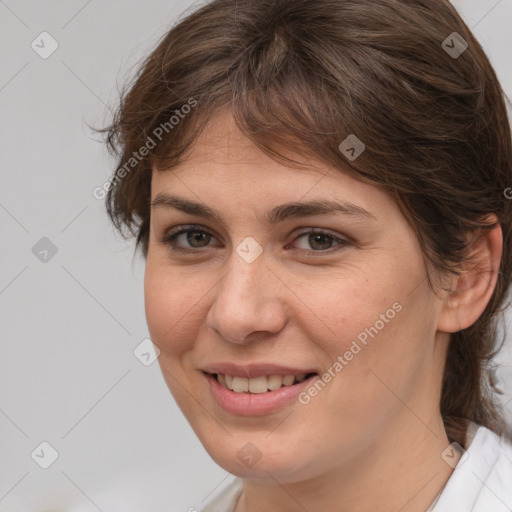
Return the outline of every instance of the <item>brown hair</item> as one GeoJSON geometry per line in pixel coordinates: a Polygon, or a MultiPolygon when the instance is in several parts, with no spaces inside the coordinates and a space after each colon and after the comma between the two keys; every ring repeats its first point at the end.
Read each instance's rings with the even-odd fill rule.
{"type": "Polygon", "coordinates": [[[503,191],[512,184],[511,134],[502,91],[494,71],[478,42],[448,0],[215,0],[200,7],[174,26],[145,60],[122,98],[112,124],[106,129],[108,148],[117,154],[119,161],[106,196],[106,207],[113,224],[121,232],[127,227],[147,258],[149,236],[151,168],[170,169],[181,160],[216,111],[229,105],[239,128],[267,154],[287,165],[300,165],[285,154],[312,155],[350,175],[387,191],[397,202],[416,233],[426,260],[439,270],[457,275],[467,256],[466,234],[489,227],[488,214],[496,214],[504,235],[503,253],[497,284],[487,307],[474,325],[452,334],[445,365],[440,408],[449,439],[465,445],[465,420],[470,419],[503,435],[506,426],[495,399],[490,365],[497,350],[498,316],[502,314],[512,266],[511,205],[503,191]],[[352,133],[365,144],[365,149],[355,161],[345,158],[338,146],[352,133]],[[469,46],[458,56],[449,53],[448,48],[464,49],[461,40],[469,46]]]}

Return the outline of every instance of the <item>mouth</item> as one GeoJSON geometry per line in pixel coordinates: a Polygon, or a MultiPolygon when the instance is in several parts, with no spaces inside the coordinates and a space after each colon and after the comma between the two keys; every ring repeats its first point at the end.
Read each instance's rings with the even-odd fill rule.
{"type": "Polygon", "coordinates": [[[235,416],[263,416],[278,412],[285,407],[290,407],[298,404],[297,397],[306,387],[313,384],[319,374],[315,372],[308,372],[292,373],[287,369],[272,367],[246,368],[242,369],[230,366],[216,371],[211,369],[201,371],[208,382],[211,397],[221,409],[235,416]]]}
{"type": "Polygon", "coordinates": [[[304,373],[296,375],[291,374],[285,375],[264,375],[248,378],[249,377],[236,376],[220,373],[212,373],[213,378],[225,389],[238,393],[262,394],[278,390],[284,387],[289,387],[300,383],[318,374],[312,372],[310,373],[304,373]]]}

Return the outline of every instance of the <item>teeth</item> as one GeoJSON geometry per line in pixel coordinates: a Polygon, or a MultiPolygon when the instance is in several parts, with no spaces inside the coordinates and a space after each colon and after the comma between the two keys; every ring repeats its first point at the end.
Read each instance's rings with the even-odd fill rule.
{"type": "Polygon", "coordinates": [[[291,375],[285,375],[283,378],[283,385],[285,386],[289,386],[293,384],[295,379],[295,376],[291,375]]]}
{"type": "Polygon", "coordinates": [[[267,385],[267,378],[264,376],[248,379],[248,390],[252,393],[264,393],[268,390],[267,385]]]}
{"type": "Polygon", "coordinates": [[[253,378],[238,377],[228,376],[230,375],[217,374],[217,381],[224,387],[238,393],[251,392],[249,393],[259,394],[274,390],[278,390],[283,386],[289,386],[304,381],[306,377],[306,374],[301,374],[296,376],[292,375],[279,375],[261,376],[253,378]]]}
{"type": "Polygon", "coordinates": [[[279,375],[272,375],[274,376],[269,376],[267,379],[267,385],[269,390],[275,390],[280,389],[282,385],[283,377],[279,375]]]}
{"type": "Polygon", "coordinates": [[[234,377],[232,383],[232,390],[236,392],[247,392],[249,389],[249,379],[241,377],[234,377]]]}

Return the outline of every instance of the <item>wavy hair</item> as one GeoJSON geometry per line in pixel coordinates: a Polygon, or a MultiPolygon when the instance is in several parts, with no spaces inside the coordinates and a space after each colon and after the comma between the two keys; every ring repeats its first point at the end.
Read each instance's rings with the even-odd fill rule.
{"type": "Polygon", "coordinates": [[[109,149],[117,155],[118,162],[104,201],[110,218],[123,237],[136,236],[137,246],[147,258],[150,218],[151,168],[170,169],[185,158],[188,150],[217,111],[229,104],[238,127],[265,153],[287,165],[301,165],[289,155],[315,156],[353,177],[382,189],[394,198],[417,235],[426,262],[439,271],[458,275],[469,257],[466,234],[491,227],[486,219],[495,214],[504,234],[503,252],[496,287],[483,313],[473,325],[451,335],[443,376],[440,409],[449,439],[465,446],[465,420],[471,420],[503,435],[506,426],[495,395],[496,387],[492,377],[492,360],[500,347],[498,321],[504,311],[512,264],[511,203],[504,192],[512,183],[512,142],[504,95],[492,66],[473,34],[447,0],[213,0],[195,9],[174,25],[160,40],[125,89],[111,125],[103,129],[109,149]],[[365,151],[354,161],[347,160],[340,152],[339,143],[352,133],[365,143],[365,151]]]}

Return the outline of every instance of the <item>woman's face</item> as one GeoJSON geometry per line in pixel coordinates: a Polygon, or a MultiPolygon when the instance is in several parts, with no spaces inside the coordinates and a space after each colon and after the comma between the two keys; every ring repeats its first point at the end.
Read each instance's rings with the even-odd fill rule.
{"type": "Polygon", "coordinates": [[[237,130],[228,111],[218,115],[194,146],[189,158],[171,171],[153,170],[150,238],[145,277],[145,308],[151,339],[160,351],[159,362],[165,379],[178,404],[211,457],[229,472],[241,476],[290,482],[317,476],[343,465],[348,466],[392,433],[425,431],[438,406],[446,334],[436,331],[442,304],[428,288],[422,255],[415,235],[393,200],[375,187],[356,181],[338,170],[318,163],[309,170],[290,169],[267,157],[237,130]],[[345,206],[339,209],[308,209],[299,205],[335,201],[345,206]],[[160,240],[180,227],[191,229],[165,244],[160,240]],[[183,207],[185,201],[213,212],[216,217],[183,207]],[[170,201],[165,195],[178,197],[182,203],[170,201]]]}

